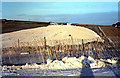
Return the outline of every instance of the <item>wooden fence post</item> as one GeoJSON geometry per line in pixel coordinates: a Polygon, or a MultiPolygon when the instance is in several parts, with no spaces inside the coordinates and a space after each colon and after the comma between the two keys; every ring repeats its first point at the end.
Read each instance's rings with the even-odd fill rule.
{"type": "Polygon", "coordinates": [[[85,47],[84,49],[84,42],[82,38],[82,53],[84,56],[84,51],[85,47]]]}
{"type": "Polygon", "coordinates": [[[63,52],[62,52],[63,50],[63,46],[61,44],[61,53],[60,51],[61,61],[63,57],[63,52]]]}
{"type": "Polygon", "coordinates": [[[96,52],[96,58],[98,59],[99,58],[99,54],[98,51],[99,53],[98,48],[98,38],[97,40],[97,44],[95,44],[95,47],[94,45],[96,52]]]}
{"type": "Polygon", "coordinates": [[[94,56],[93,51],[93,44],[91,42],[91,56],[93,57],[94,56]]]}
{"type": "Polygon", "coordinates": [[[18,38],[18,48],[20,48],[20,40],[18,38]]]}
{"type": "Polygon", "coordinates": [[[59,48],[57,43],[56,48],[56,55],[58,60],[59,60],[59,56],[58,51],[59,48]]]}
{"type": "Polygon", "coordinates": [[[51,47],[50,51],[51,49],[51,58],[53,59],[54,56],[53,51],[53,47],[51,47]]]}
{"type": "Polygon", "coordinates": [[[90,56],[90,44],[88,44],[88,56],[90,56]]]}
{"type": "Polygon", "coordinates": [[[71,36],[72,45],[71,48],[72,52],[71,50],[72,54],[73,57],[74,55],[74,50],[72,49],[74,49],[73,45],[74,47],[73,42],[73,37],[71,36]]]}
{"type": "Polygon", "coordinates": [[[16,47],[19,53],[20,53],[21,48],[20,45],[20,40],[18,38],[18,47],[16,47]]]}
{"type": "Polygon", "coordinates": [[[44,51],[43,49],[44,55],[44,63],[46,63],[46,52],[45,54],[46,50],[46,37],[44,37],[44,43],[43,47],[44,51]]]}
{"type": "Polygon", "coordinates": [[[71,36],[72,46],[73,44],[73,37],[71,36]]]}
{"type": "Polygon", "coordinates": [[[77,54],[76,50],[77,52],[77,45],[75,45],[74,48],[74,57],[76,57],[76,52],[77,54]]]}
{"type": "Polygon", "coordinates": [[[69,57],[69,53],[70,49],[69,51],[69,45],[67,45],[67,57],[69,57]]]}
{"type": "Polygon", "coordinates": [[[85,49],[86,47],[86,51],[85,52],[87,56],[89,56],[88,49],[89,51],[88,44],[86,44],[85,49]]]}
{"type": "Polygon", "coordinates": [[[55,58],[57,61],[57,56],[56,51],[57,53],[56,48],[56,47],[55,45],[53,49],[55,58]]]}
{"type": "Polygon", "coordinates": [[[80,43],[78,46],[78,57],[80,57],[80,43]]]}

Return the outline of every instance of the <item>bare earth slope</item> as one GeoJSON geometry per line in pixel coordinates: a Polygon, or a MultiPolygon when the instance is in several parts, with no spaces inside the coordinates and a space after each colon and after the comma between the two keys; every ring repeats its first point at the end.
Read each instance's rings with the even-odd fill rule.
{"type": "Polygon", "coordinates": [[[31,42],[33,39],[33,37],[41,38],[46,37],[47,40],[57,40],[70,39],[70,38],[69,34],[70,35],[75,39],[91,39],[100,37],[98,34],[93,31],[87,28],[83,27],[79,27],[67,25],[56,25],[58,26],[54,25],[51,25],[47,27],[42,27],[30,29],[23,30],[9,33],[2,34],[3,47],[13,46],[12,45],[12,43],[17,42],[18,38],[21,42],[31,42]]]}

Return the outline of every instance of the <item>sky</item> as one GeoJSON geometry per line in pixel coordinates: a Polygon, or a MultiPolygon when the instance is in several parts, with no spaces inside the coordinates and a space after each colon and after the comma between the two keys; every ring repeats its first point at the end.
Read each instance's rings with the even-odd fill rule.
{"type": "Polygon", "coordinates": [[[0,0],[3,2],[119,2],[119,0],[0,0]]]}
{"type": "Polygon", "coordinates": [[[91,24],[108,25],[112,25],[112,24],[117,22],[118,20],[118,2],[2,2],[2,18],[5,19],[20,20],[33,21],[50,22],[65,22],[74,23],[87,24],[91,24]]]}

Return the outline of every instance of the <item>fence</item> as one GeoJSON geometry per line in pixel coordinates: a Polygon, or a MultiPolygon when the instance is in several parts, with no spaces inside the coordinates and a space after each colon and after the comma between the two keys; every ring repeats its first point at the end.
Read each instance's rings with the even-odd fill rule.
{"type": "Polygon", "coordinates": [[[101,58],[106,59],[116,57],[120,57],[120,54],[117,49],[111,46],[110,43],[106,43],[100,40],[102,40],[101,38],[87,39],[73,39],[71,36],[71,39],[57,40],[46,40],[45,36],[44,38],[40,39],[36,38],[33,38],[33,41],[29,42],[21,42],[18,38],[17,44],[15,44],[11,47],[5,48],[3,48],[3,53],[7,55],[3,58],[3,62],[10,63],[10,64],[14,64],[16,63],[15,61],[15,57],[18,58],[19,56],[20,60],[19,58],[20,61],[23,56],[26,59],[23,59],[28,61],[24,61],[27,63],[29,60],[29,63],[33,63],[37,62],[39,63],[41,62],[46,63],[46,59],[48,59],[48,58],[53,60],[54,59],[60,60],[64,57],[79,57],[83,55],[88,56],[90,56],[96,59],[100,59],[101,58]]]}

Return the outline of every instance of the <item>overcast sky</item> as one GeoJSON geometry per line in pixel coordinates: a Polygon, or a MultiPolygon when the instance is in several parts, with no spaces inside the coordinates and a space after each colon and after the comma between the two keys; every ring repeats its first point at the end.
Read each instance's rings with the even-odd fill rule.
{"type": "Polygon", "coordinates": [[[37,21],[41,21],[50,22],[48,21],[55,22],[68,22],[73,23],[90,24],[95,24],[110,25],[117,22],[118,20],[118,2],[3,2],[2,5],[2,18],[6,19],[23,20],[37,21]]]}

